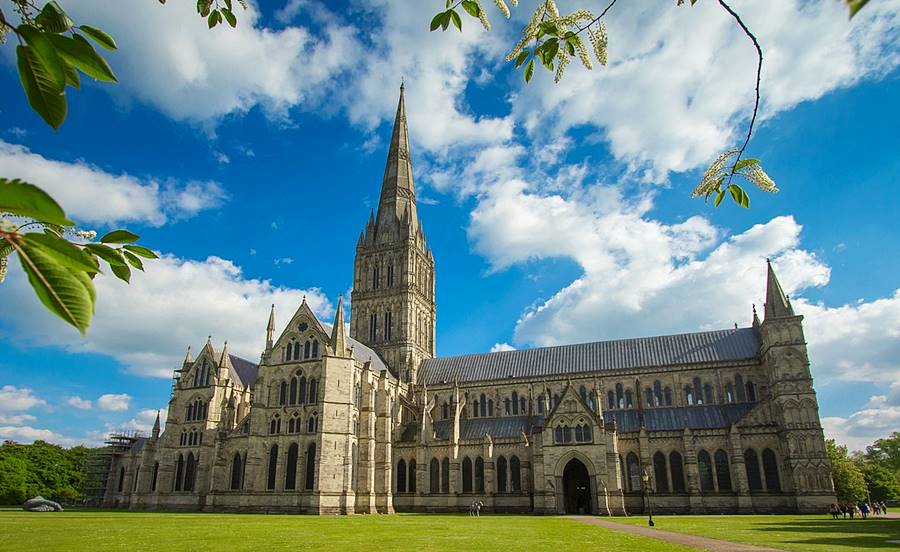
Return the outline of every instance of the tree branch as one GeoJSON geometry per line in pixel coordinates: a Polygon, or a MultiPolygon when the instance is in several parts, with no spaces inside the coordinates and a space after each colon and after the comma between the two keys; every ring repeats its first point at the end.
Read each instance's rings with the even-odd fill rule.
{"type": "Polygon", "coordinates": [[[745,35],[749,37],[757,51],[758,59],[755,86],[755,99],[754,106],[745,141],[739,150],[734,164],[730,173],[728,182],[730,185],[736,170],[737,164],[740,160],[751,138],[760,102],[760,90],[761,74],[763,59],[763,54],[758,41],[754,34],[750,31],[739,15],[723,0],[718,0],[718,2],[735,20],[743,31],[745,35]]]}
{"type": "Polygon", "coordinates": [[[612,0],[601,13],[590,22],[583,27],[579,27],[579,29],[575,34],[579,34],[583,31],[588,28],[602,19],[613,6],[617,0],[612,0]]]}

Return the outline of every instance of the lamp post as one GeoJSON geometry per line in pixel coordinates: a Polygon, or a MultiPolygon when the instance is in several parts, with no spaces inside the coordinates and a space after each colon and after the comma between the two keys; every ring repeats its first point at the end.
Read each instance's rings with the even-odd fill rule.
{"type": "Polygon", "coordinates": [[[653,527],[654,525],[652,514],[652,503],[650,498],[649,487],[649,482],[650,478],[649,474],[645,468],[643,468],[641,474],[641,479],[643,483],[643,488],[646,499],[647,508],[648,514],[648,526],[653,527]]]}

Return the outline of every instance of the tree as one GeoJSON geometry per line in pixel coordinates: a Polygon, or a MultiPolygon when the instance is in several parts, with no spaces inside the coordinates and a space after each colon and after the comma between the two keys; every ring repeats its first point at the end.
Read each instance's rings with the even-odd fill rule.
{"type": "Polygon", "coordinates": [[[91,449],[80,446],[67,449],[39,440],[31,444],[25,445],[9,441],[0,446],[0,504],[12,504],[19,505],[27,499],[40,495],[52,500],[74,502],[83,498],[82,488],[86,461],[91,449]]]}
{"type": "Polygon", "coordinates": [[[877,501],[887,501],[900,499],[900,481],[894,472],[882,465],[870,463],[865,463],[861,467],[871,499],[877,501]]]}
{"type": "Polygon", "coordinates": [[[859,467],[849,458],[847,447],[836,444],[834,439],[827,439],[826,444],[827,454],[832,467],[832,474],[836,496],[840,502],[858,502],[866,499],[866,484],[864,476],[859,467]]]}
{"type": "Polygon", "coordinates": [[[876,440],[873,445],[867,447],[866,458],[868,462],[875,463],[888,468],[896,474],[900,476],[900,432],[893,432],[889,437],[876,440]]]}
{"type": "MultiPolygon", "coordinates": [[[[609,37],[603,18],[614,6],[618,0],[611,0],[597,17],[588,9],[578,9],[566,15],[560,13],[556,0],[544,0],[539,3],[522,32],[522,37],[505,58],[508,62],[515,62],[516,69],[524,67],[523,75],[526,82],[531,82],[537,61],[550,72],[555,72],[555,83],[561,80],[572,57],[578,57],[587,70],[594,68],[581,34],[587,35],[597,62],[604,67],[607,63],[607,49],[609,37]]],[[[734,177],[739,176],[766,192],[778,192],[775,183],[762,168],[760,160],[751,158],[741,159],[751,138],[760,103],[760,87],[763,59],[762,49],[756,37],[734,9],[724,0],[717,0],[718,4],[736,23],[755,48],[757,55],[755,87],[755,100],[745,139],[740,147],[730,148],[718,156],[705,172],[690,197],[704,197],[707,203],[711,197],[716,208],[720,205],[727,191],[735,203],[749,209],[750,199],[743,187],[734,182],[734,177]]],[[[445,9],[434,16],[430,24],[431,31],[446,31],[452,25],[462,31],[462,18],[456,8],[461,7],[463,12],[479,20],[486,31],[490,31],[491,25],[481,0],[446,0],[445,9]]],[[[843,0],[848,6],[850,19],[870,0],[843,0]]],[[[505,0],[494,0],[498,10],[508,19],[512,15],[505,0]]],[[[676,6],[686,5],[686,0],[676,0],[676,6]]],[[[508,0],[512,6],[518,6],[518,0],[508,0]]],[[[690,0],[690,6],[694,5],[700,0],[690,0]]]]}
{"type": "MultiPolygon", "coordinates": [[[[93,280],[101,271],[101,259],[116,277],[129,283],[132,268],[143,271],[143,259],[159,258],[152,250],[135,243],[140,237],[126,230],[115,230],[92,242],[97,232],[79,230],[53,198],[38,187],[20,180],[0,177],[0,283],[4,282],[10,256],[15,252],[33,290],[44,307],[85,334],[95,312],[96,296],[93,280]]],[[[110,65],[96,50],[90,41],[107,50],[118,49],[115,40],[101,29],[85,24],[77,25],[56,1],[49,1],[40,9],[30,0],[9,0],[21,23],[13,25],[0,9],[0,42],[4,42],[11,32],[19,43],[16,48],[17,67],[22,87],[32,109],[56,131],[61,127],[67,116],[66,88],[80,88],[79,72],[102,82],[115,83],[117,79],[110,65]]],[[[197,10],[211,28],[225,20],[233,28],[238,23],[229,0],[197,0],[197,10]]],[[[237,0],[246,9],[245,0],[237,0]]]]}

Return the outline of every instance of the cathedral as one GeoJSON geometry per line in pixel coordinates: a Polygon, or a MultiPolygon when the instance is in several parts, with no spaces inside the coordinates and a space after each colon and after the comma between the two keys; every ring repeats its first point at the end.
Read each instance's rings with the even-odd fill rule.
{"type": "Polygon", "coordinates": [[[368,219],[356,245],[349,328],[340,299],[331,325],[318,319],[304,300],[286,322],[277,323],[273,306],[259,362],[240,358],[207,342],[192,359],[190,351],[175,374],[165,427],[157,421],[149,436],[134,439],[111,458],[102,503],[111,508],[328,514],[463,511],[479,500],[485,512],[626,514],[652,511],[682,513],[823,512],[835,498],[802,325],[770,264],[762,320],[753,309],[749,327],[436,358],[435,261],[418,214],[402,86],[377,211],[368,219]]]}

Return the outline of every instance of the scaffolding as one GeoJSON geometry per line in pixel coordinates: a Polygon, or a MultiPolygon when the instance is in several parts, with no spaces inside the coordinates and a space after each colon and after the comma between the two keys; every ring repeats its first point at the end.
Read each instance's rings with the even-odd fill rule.
{"type": "Polygon", "coordinates": [[[110,433],[103,447],[98,448],[87,458],[83,490],[85,497],[85,506],[94,507],[102,507],[108,486],[111,468],[114,461],[128,451],[138,439],[144,437],[140,431],[125,431],[110,433]]]}

